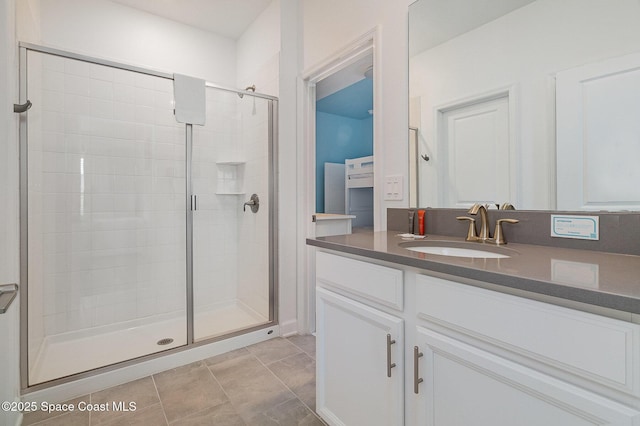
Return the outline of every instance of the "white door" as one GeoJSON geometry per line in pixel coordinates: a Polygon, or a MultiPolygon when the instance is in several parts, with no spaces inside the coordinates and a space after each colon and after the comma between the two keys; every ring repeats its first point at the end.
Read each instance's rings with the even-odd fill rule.
{"type": "Polygon", "coordinates": [[[557,122],[557,208],[564,210],[601,210],[640,209],[640,168],[637,163],[640,155],[640,54],[634,54],[580,67],[558,73],[556,81],[557,122]]]}
{"type": "Polygon", "coordinates": [[[329,425],[362,426],[385,426],[402,425],[404,421],[403,366],[403,320],[319,287],[316,292],[317,298],[317,381],[317,411],[329,425]],[[388,345],[387,334],[395,343],[388,345]]]}
{"type": "Polygon", "coordinates": [[[418,411],[418,425],[441,426],[529,426],[552,425],[572,426],[601,425],[635,425],[640,419],[640,415],[637,411],[601,397],[569,384],[422,327],[417,328],[417,345],[424,354],[419,363],[419,373],[424,382],[419,385],[419,394],[413,395],[418,411]]]}
{"type": "Polygon", "coordinates": [[[484,203],[502,203],[508,201],[513,201],[511,189],[512,185],[511,167],[510,163],[509,98],[506,92],[503,96],[481,99],[471,104],[467,102],[458,106],[452,106],[439,111],[440,144],[439,151],[443,153],[439,162],[441,169],[440,175],[441,183],[440,189],[441,205],[445,207],[467,207],[477,202],[484,203]]]}

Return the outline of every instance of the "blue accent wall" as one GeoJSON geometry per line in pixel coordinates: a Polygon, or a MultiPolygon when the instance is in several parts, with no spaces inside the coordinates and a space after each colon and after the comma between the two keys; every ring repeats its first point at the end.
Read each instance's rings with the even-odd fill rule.
{"type": "Polygon", "coordinates": [[[349,159],[373,155],[373,117],[369,115],[366,119],[355,119],[322,112],[316,112],[316,212],[324,213],[324,162],[344,163],[345,159],[349,159]]]}
{"type": "Polygon", "coordinates": [[[373,80],[365,78],[330,95],[318,100],[316,104],[316,110],[318,111],[337,115],[357,119],[367,119],[370,115],[368,111],[373,109],[373,80]]]}

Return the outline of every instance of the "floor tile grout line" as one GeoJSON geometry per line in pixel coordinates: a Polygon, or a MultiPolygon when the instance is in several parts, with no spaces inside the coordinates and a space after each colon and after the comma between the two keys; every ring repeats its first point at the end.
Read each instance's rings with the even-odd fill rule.
{"type": "MultiPolygon", "coordinates": [[[[295,353],[273,361],[267,364],[260,359],[254,352],[249,349],[249,345],[244,347],[251,356],[261,365],[267,369],[271,375],[287,389],[293,396],[289,401],[296,399],[316,417],[322,422],[318,414],[305,403],[284,381],[279,378],[269,366],[279,362],[281,362],[298,355],[303,354],[307,356],[314,362],[316,361],[314,356],[288,338],[284,337],[279,337],[283,340],[290,344],[301,352],[295,353]]],[[[201,360],[207,368],[212,377],[221,388],[226,398],[243,422],[245,421],[236,410],[236,408],[227,392],[216,377],[209,365],[206,364],[205,359],[201,360]]],[[[166,424],[170,424],[164,407],[154,375],[146,376],[151,378],[166,424]]],[[[43,424],[43,423],[62,416],[67,413],[61,413],[61,414],[41,420],[32,424],[36,426],[43,424]]],[[[89,426],[97,426],[92,424],[94,420],[91,412],[88,413],[89,426]]],[[[87,396],[91,404],[95,393],[89,393],[87,396]]],[[[208,408],[189,414],[191,415],[202,412],[208,408]]],[[[182,419],[189,417],[190,416],[186,416],[182,419]]]]}
{"type": "MultiPolygon", "coordinates": [[[[311,358],[315,359],[315,355],[313,355],[309,353],[303,348],[292,341],[287,337],[284,338],[289,341],[292,344],[298,348],[303,352],[310,356],[311,358]]],[[[302,336],[301,334],[300,336],[302,336]]],[[[315,336],[314,337],[315,339],[315,336]]]]}
{"type": "MultiPolygon", "coordinates": [[[[286,387],[292,392],[293,392],[296,397],[314,416],[324,424],[327,424],[320,417],[318,413],[306,404],[303,400],[298,397],[299,396],[285,384],[286,387]]],[[[287,341],[299,349],[310,358],[315,362],[316,362],[315,356],[309,353],[300,346],[296,344],[287,337],[284,337],[287,341]]],[[[265,366],[277,377],[268,366],[300,354],[291,355],[281,359],[280,361],[275,361],[265,366]]],[[[315,373],[314,376],[315,379],[315,373]]],[[[315,335],[314,338],[315,340],[315,335]]]]}
{"type": "MultiPolygon", "coordinates": [[[[258,357],[254,355],[254,356],[258,361],[261,364],[281,383],[285,386],[285,388],[291,392],[298,401],[312,413],[315,417],[319,418],[316,412],[309,407],[295,392],[270,369],[268,365],[263,362],[258,357]]],[[[301,355],[298,353],[283,358],[278,361],[275,361],[269,364],[270,365],[284,360],[294,356],[301,355]]],[[[305,351],[301,351],[311,358],[305,351]]],[[[287,338],[282,338],[285,339],[287,338]]],[[[296,346],[298,345],[293,345],[296,346]]],[[[315,358],[314,361],[315,363],[315,358]]]]}
{"type": "MultiPolygon", "coordinates": [[[[267,364],[266,364],[247,347],[245,347],[250,354],[263,366],[267,369],[268,372],[276,378],[294,397],[289,400],[296,399],[313,414],[313,415],[317,417],[317,415],[314,410],[307,406],[307,404],[299,398],[297,394],[285,383],[269,368],[267,364]]],[[[300,352],[292,355],[287,356],[271,363],[269,365],[283,360],[293,356],[300,355],[300,352]]],[[[286,341],[294,346],[299,349],[301,349],[296,345],[291,342],[286,338],[280,337],[282,339],[286,341]]],[[[303,350],[301,353],[305,353],[303,350]]]]}
{"type": "Polygon", "coordinates": [[[149,376],[150,377],[154,386],[162,412],[165,419],[166,424],[169,425],[169,423],[166,412],[164,408],[164,405],[160,396],[158,388],[153,374],[149,376]]]}
{"type": "Polygon", "coordinates": [[[233,403],[226,390],[222,385],[213,372],[210,367],[206,362],[207,361],[203,360],[204,364],[207,368],[207,369],[217,384],[219,385],[227,399],[228,403],[233,407],[234,411],[239,418],[241,418],[242,422],[246,425],[246,423],[244,419],[237,410],[235,405],[233,403]]]}

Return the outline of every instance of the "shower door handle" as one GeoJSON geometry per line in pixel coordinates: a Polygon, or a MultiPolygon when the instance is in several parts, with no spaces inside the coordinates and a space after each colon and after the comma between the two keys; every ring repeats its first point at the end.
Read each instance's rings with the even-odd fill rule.
{"type": "Polygon", "coordinates": [[[190,198],[190,208],[192,211],[196,211],[197,209],[197,196],[195,195],[191,195],[190,198]]]}

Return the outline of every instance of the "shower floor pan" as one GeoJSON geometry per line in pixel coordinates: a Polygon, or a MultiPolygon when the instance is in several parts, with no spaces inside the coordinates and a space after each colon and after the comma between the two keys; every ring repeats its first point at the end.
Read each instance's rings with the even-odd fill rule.
{"type": "MultiPolygon", "coordinates": [[[[105,327],[100,331],[86,330],[66,333],[45,338],[30,374],[30,384],[33,385],[169,349],[186,345],[186,321],[183,316],[171,318],[164,316],[146,319],[141,325],[140,321],[124,323],[105,327]],[[157,344],[164,339],[174,339],[169,343],[157,344]]],[[[239,301],[234,301],[195,314],[195,341],[218,336],[249,327],[267,323],[269,319],[262,316],[239,301]]]]}

